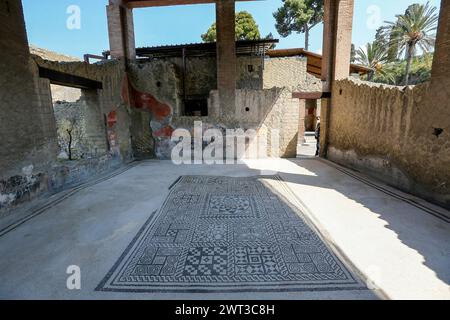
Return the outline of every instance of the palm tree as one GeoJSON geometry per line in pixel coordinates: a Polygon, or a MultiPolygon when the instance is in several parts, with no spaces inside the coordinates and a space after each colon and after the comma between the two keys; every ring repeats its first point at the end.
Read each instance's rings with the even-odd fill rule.
{"type": "Polygon", "coordinates": [[[364,48],[359,48],[356,52],[356,62],[364,66],[373,69],[369,72],[367,80],[370,81],[372,80],[375,73],[389,77],[383,68],[383,65],[387,62],[388,58],[388,53],[385,47],[381,45],[376,41],[372,43],[368,43],[364,48]]]}
{"type": "Polygon", "coordinates": [[[436,12],[436,7],[432,6],[431,7],[428,1],[425,5],[421,4],[414,4],[408,7],[404,14],[396,16],[398,21],[394,22],[385,22],[388,24],[384,28],[387,38],[390,39],[391,45],[397,46],[399,49],[399,54],[405,53],[406,65],[404,85],[409,85],[409,79],[412,60],[416,54],[417,46],[425,53],[428,53],[433,49],[435,41],[435,36],[434,32],[437,28],[438,15],[436,12]]]}

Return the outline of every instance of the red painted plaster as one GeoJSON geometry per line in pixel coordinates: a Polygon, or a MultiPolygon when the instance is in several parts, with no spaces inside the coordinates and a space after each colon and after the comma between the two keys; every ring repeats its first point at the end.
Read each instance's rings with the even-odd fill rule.
{"type": "Polygon", "coordinates": [[[107,117],[108,127],[111,128],[117,123],[117,112],[115,111],[111,111],[108,115],[107,117]]]}
{"type": "Polygon", "coordinates": [[[170,125],[168,125],[158,130],[153,132],[153,135],[156,137],[171,137],[174,130],[170,125]]]}

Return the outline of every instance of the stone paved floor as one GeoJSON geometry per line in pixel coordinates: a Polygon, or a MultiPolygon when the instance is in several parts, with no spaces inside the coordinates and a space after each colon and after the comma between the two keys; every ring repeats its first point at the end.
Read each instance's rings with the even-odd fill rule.
{"type": "Polygon", "coordinates": [[[278,175],[245,177],[198,176],[182,176],[172,188],[161,209],[151,217],[102,283],[97,290],[127,292],[285,292],[327,290],[365,290],[366,286],[357,279],[333,252],[300,210],[286,201],[276,190],[290,191],[278,175]]]}
{"type": "MultiPolygon", "coordinates": [[[[207,166],[176,166],[166,161],[150,161],[142,162],[123,173],[110,179],[85,188],[49,208],[44,212],[0,237],[0,298],[127,299],[162,299],[177,298],[200,299],[255,299],[259,298],[292,299],[371,299],[382,297],[397,299],[406,298],[435,298],[450,299],[450,227],[448,223],[401,199],[386,194],[320,160],[253,160],[241,165],[207,166]],[[334,290],[291,292],[209,293],[163,293],[103,292],[94,290],[155,210],[159,209],[169,194],[169,187],[182,175],[212,175],[238,177],[278,174],[286,183],[291,192],[277,191],[284,195],[286,202],[301,209],[325,238],[328,245],[334,247],[337,253],[351,263],[351,269],[359,274],[373,290],[334,290]],[[81,290],[66,290],[66,268],[71,265],[78,265],[81,269],[81,290]]],[[[406,194],[406,197],[446,215],[445,211],[406,194]]],[[[55,201],[57,195],[49,200],[55,201]]]]}

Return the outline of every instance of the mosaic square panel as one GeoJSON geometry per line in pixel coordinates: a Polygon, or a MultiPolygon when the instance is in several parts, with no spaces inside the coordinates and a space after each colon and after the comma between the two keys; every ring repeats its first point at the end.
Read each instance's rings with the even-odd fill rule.
{"type": "Polygon", "coordinates": [[[300,211],[290,204],[266,183],[268,179],[275,190],[289,190],[278,176],[245,177],[241,178],[206,176],[184,176],[171,186],[168,197],[159,211],[151,216],[116,263],[98,286],[96,290],[136,292],[243,292],[359,289],[364,288],[322,239],[300,211]]]}

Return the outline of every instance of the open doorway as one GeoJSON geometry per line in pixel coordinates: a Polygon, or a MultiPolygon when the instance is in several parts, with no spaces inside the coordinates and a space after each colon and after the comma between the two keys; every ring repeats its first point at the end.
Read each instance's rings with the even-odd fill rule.
{"type": "Polygon", "coordinates": [[[297,155],[299,157],[313,157],[316,155],[317,147],[317,142],[315,134],[317,126],[320,121],[320,116],[321,100],[317,99],[308,99],[306,100],[301,100],[300,105],[299,134],[298,138],[297,155]]]}
{"type": "Polygon", "coordinates": [[[73,161],[98,157],[104,154],[108,151],[108,145],[105,133],[105,125],[101,113],[96,90],[87,90],[52,84],[51,89],[52,100],[57,132],[58,152],[58,160],[63,161],[73,161]]]}

